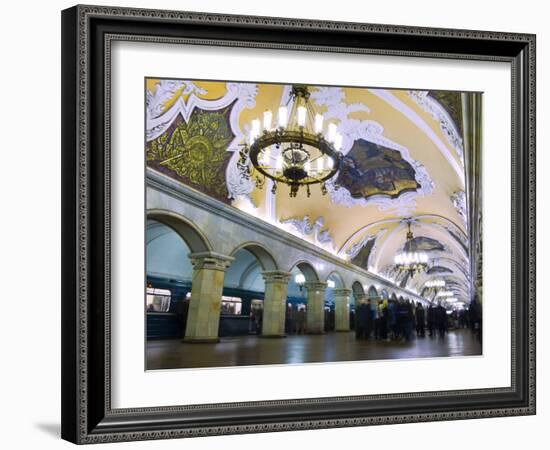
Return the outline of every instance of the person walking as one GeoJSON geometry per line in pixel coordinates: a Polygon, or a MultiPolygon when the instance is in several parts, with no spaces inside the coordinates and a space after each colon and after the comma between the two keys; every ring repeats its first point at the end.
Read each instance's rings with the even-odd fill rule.
{"type": "Polygon", "coordinates": [[[360,301],[360,304],[357,312],[356,323],[356,339],[364,339],[366,336],[367,319],[369,311],[368,310],[369,308],[366,303],[364,299],[360,301]]]}
{"type": "Polygon", "coordinates": [[[366,339],[370,339],[371,335],[373,334],[375,322],[376,313],[376,309],[377,305],[372,303],[370,299],[367,302],[367,320],[366,324],[365,337],[366,339]]]}
{"type": "Polygon", "coordinates": [[[412,338],[412,332],[414,324],[414,314],[413,307],[410,301],[411,300],[406,300],[405,307],[406,312],[405,331],[405,337],[406,341],[410,341],[412,338]]]}
{"type": "Polygon", "coordinates": [[[429,333],[429,337],[433,337],[434,335],[435,323],[435,308],[432,303],[428,308],[427,315],[427,325],[429,333]]]}
{"type": "Polygon", "coordinates": [[[444,338],[446,333],[447,327],[447,316],[445,308],[439,303],[435,310],[435,320],[437,328],[439,335],[440,338],[444,338]]]}
{"type": "Polygon", "coordinates": [[[425,311],[421,303],[417,301],[416,312],[416,333],[417,337],[425,337],[425,311]]]}

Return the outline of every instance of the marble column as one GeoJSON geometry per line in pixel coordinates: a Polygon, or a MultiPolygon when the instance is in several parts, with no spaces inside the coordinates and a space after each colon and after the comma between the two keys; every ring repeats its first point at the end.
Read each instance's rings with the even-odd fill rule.
{"type": "Polygon", "coordinates": [[[262,337],[285,337],[285,321],[286,307],[288,284],[291,274],[287,272],[278,270],[261,272],[265,282],[265,290],[263,306],[262,329],[262,337]]]}
{"type": "Polygon", "coordinates": [[[221,300],[223,290],[225,270],[229,267],[234,258],[212,252],[190,253],[189,255],[193,268],[193,275],[190,302],[185,333],[184,342],[202,343],[219,341],[218,333],[220,316],[221,300]]]}
{"type": "Polygon", "coordinates": [[[307,288],[307,314],[306,318],[307,328],[307,333],[312,334],[320,334],[324,333],[324,312],[325,290],[328,283],[316,281],[314,282],[307,282],[303,285],[307,288]]]}
{"type": "Polygon", "coordinates": [[[349,303],[350,299],[351,289],[342,288],[334,289],[335,315],[335,331],[350,331],[349,310],[349,303]]]}

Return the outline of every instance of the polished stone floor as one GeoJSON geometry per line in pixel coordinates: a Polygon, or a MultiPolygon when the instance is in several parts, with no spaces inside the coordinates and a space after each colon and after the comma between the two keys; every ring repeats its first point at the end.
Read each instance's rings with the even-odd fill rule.
{"type": "Polygon", "coordinates": [[[238,366],[265,364],[295,364],[313,362],[329,362],[362,360],[409,359],[431,357],[482,355],[481,345],[469,330],[453,330],[444,338],[435,337],[416,338],[410,342],[377,341],[373,340],[356,340],[353,332],[328,333],[323,335],[290,335],[285,338],[276,339],[253,336],[246,336],[223,338],[219,343],[205,344],[196,344],[184,343],[180,340],[153,340],[146,343],[147,370],[161,369],[238,366]]]}

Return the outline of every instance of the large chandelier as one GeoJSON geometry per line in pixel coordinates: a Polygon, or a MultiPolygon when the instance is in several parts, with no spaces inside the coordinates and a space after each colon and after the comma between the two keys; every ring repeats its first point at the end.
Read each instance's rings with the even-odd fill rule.
{"type": "Polygon", "coordinates": [[[275,127],[273,112],[268,110],[264,112],[262,121],[256,118],[252,121],[247,143],[243,145],[238,164],[242,178],[249,179],[254,175],[256,186],[261,189],[264,185],[266,177],[273,181],[272,193],[276,192],[278,182],[290,186],[290,197],[296,197],[300,187],[305,186],[308,198],[311,194],[309,186],[320,183],[322,195],[326,195],[327,189],[325,183],[337,173],[342,160],[341,147],[343,137],[338,131],[335,123],[330,123],[325,127],[323,115],[315,111],[309,99],[310,93],[306,85],[293,85],[287,105],[279,107],[275,127]]]}
{"type": "Polygon", "coordinates": [[[411,223],[409,220],[408,225],[408,231],[406,237],[406,242],[403,248],[403,250],[397,253],[394,258],[394,263],[399,271],[408,272],[412,278],[416,274],[427,270],[428,266],[428,256],[426,252],[417,250],[413,240],[414,238],[411,228],[411,223]]]}

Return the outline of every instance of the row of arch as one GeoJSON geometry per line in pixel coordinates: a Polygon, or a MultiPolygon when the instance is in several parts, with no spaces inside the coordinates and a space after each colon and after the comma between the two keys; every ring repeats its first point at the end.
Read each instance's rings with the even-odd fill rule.
{"type": "MultiPolygon", "coordinates": [[[[169,211],[161,210],[148,210],[147,215],[148,221],[157,222],[166,226],[172,230],[186,243],[191,253],[213,252],[214,250],[207,236],[189,220],[182,216],[169,211]]],[[[390,296],[385,288],[379,291],[373,284],[367,288],[358,280],[353,281],[351,286],[346,286],[344,278],[336,271],[330,272],[325,280],[321,278],[312,264],[305,260],[299,260],[294,263],[288,272],[292,272],[296,267],[304,276],[306,282],[326,282],[330,280],[334,283],[334,288],[351,288],[355,298],[362,297],[388,299],[397,297],[394,291],[390,296]]],[[[263,271],[269,271],[282,270],[271,252],[260,242],[247,241],[240,244],[232,250],[228,256],[235,257],[240,251],[245,250],[249,252],[255,257],[263,271]]]]}

